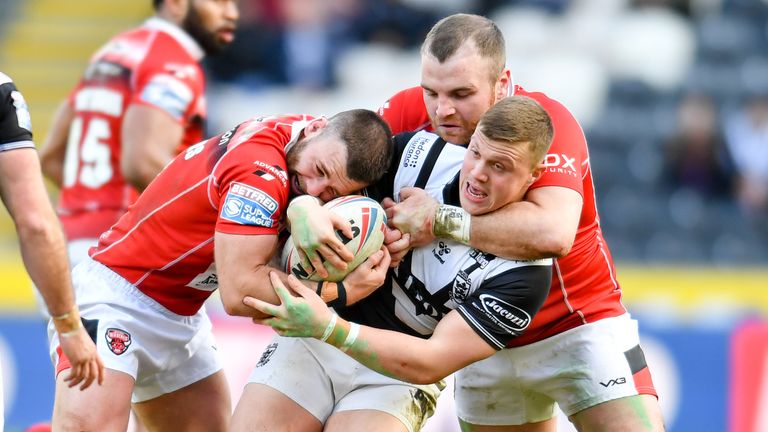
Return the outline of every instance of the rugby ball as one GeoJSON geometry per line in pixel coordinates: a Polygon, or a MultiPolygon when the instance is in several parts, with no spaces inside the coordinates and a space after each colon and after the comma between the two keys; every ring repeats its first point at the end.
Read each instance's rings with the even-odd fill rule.
{"type": "Polygon", "coordinates": [[[353,234],[353,238],[346,238],[340,231],[336,231],[336,235],[344,244],[347,249],[353,253],[354,257],[353,261],[349,263],[346,270],[341,270],[326,262],[324,265],[330,275],[326,278],[322,278],[313,270],[307,270],[302,266],[292,238],[288,238],[282,251],[281,260],[284,271],[295,276],[300,279],[336,281],[340,281],[371,255],[380,249],[383,243],[387,220],[384,210],[375,200],[359,195],[351,195],[337,198],[325,204],[324,207],[340,215],[349,221],[353,234]]]}

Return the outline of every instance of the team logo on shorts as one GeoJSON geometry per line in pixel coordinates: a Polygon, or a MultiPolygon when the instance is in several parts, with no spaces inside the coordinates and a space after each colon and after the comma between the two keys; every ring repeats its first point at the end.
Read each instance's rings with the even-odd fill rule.
{"type": "Polygon", "coordinates": [[[260,367],[266,365],[275,351],[277,347],[277,343],[270,343],[265,349],[260,359],[256,365],[256,367],[260,367]]]}
{"type": "Polygon", "coordinates": [[[112,328],[108,328],[105,335],[108,345],[110,349],[114,354],[119,355],[123,354],[132,343],[131,335],[127,332],[119,329],[112,328]]]}

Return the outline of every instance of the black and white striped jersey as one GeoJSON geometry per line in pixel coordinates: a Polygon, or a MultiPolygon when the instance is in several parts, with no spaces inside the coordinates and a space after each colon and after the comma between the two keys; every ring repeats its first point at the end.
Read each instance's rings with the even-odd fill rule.
{"type": "MultiPolygon", "coordinates": [[[[503,259],[453,241],[438,239],[429,245],[412,250],[396,269],[390,271],[386,284],[367,298],[339,312],[344,318],[375,327],[400,331],[416,336],[429,337],[440,319],[455,308],[472,328],[493,347],[501,350],[509,340],[523,333],[549,293],[552,259],[527,261],[503,259]]],[[[385,196],[397,197],[399,189],[409,186],[420,186],[440,202],[459,206],[459,173],[466,148],[446,143],[439,136],[429,132],[415,132],[395,136],[396,152],[392,168],[384,179],[371,190],[374,198],[381,200],[385,196]]]]}
{"type": "Polygon", "coordinates": [[[34,148],[34,144],[32,140],[31,123],[28,107],[21,93],[18,91],[10,77],[0,72],[0,151],[10,150],[20,148],[34,148]]]}

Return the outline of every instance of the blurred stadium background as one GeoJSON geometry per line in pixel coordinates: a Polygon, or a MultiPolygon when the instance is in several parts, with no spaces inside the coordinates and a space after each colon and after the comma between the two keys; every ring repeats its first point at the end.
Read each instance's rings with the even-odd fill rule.
{"type": "MultiPolygon", "coordinates": [[[[543,91],[565,103],[581,122],[587,134],[604,232],[615,258],[627,306],[640,319],[643,342],[652,365],[669,431],[768,431],[768,327],[763,320],[768,311],[768,2],[764,0],[340,0],[241,0],[242,16],[237,42],[224,56],[205,60],[209,73],[209,136],[254,115],[293,112],[324,114],[355,107],[376,108],[396,91],[419,83],[418,45],[429,26],[446,14],[461,11],[485,14],[498,23],[507,37],[508,61],[515,81],[529,90],[543,91]]],[[[137,24],[151,14],[150,0],[0,0],[0,70],[12,76],[31,106],[36,143],[42,143],[55,108],[73,86],[92,52],[112,35],[137,24]]],[[[52,400],[52,370],[46,354],[44,323],[37,317],[30,283],[21,263],[12,222],[3,208],[0,213],[0,360],[3,364],[7,431],[19,431],[49,417],[52,400]]],[[[235,397],[271,332],[225,316],[213,301],[210,306],[235,397]]],[[[427,429],[434,432],[455,430],[449,391],[427,429]]]]}

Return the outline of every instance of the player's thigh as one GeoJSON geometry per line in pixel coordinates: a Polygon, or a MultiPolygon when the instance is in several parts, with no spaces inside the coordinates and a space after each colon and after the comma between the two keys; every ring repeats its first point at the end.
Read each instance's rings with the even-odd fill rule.
{"type": "Polygon", "coordinates": [[[609,401],[584,410],[569,417],[571,421],[579,431],[600,432],[604,431],[641,432],[649,431],[658,432],[665,430],[661,411],[656,397],[651,395],[636,395],[609,401]]]}
{"type": "Polygon", "coordinates": [[[235,409],[231,424],[231,432],[267,432],[289,430],[312,432],[324,430],[321,421],[293,400],[278,390],[263,384],[249,383],[245,387],[235,409]],[[288,429],[289,424],[292,429],[288,429]]]}
{"type": "Polygon", "coordinates": [[[325,427],[324,432],[356,432],[360,431],[373,432],[410,432],[400,419],[390,414],[381,411],[373,410],[352,410],[336,412],[327,420],[325,427]]]}
{"type": "Polygon", "coordinates": [[[230,393],[228,383],[222,370],[201,380],[180,389],[146,401],[133,404],[134,411],[148,430],[168,431],[170,430],[211,432],[228,430],[231,411],[230,393]]]}
{"type": "Polygon", "coordinates": [[[52,424],[53,430],[70,431],[70,430],[126,431],[131,406],[130,401],[134,383],[134,379],[128,374],[110,369],[105,369],[104,383],[100,385],[94,383],[86,389],[81,391],[79,386],[70,387],[65,380],[69,373],[68,369],[58,374],[56,381],[56,392],[52,424]]]}
{"type": "Polygon", "coordinates": [[[523,424],[521,425],[481,425],[468,423],[459,419],[460,428],[464,432],[557,432],[557,417],[552,418],[541,422],[523,424]]]}

